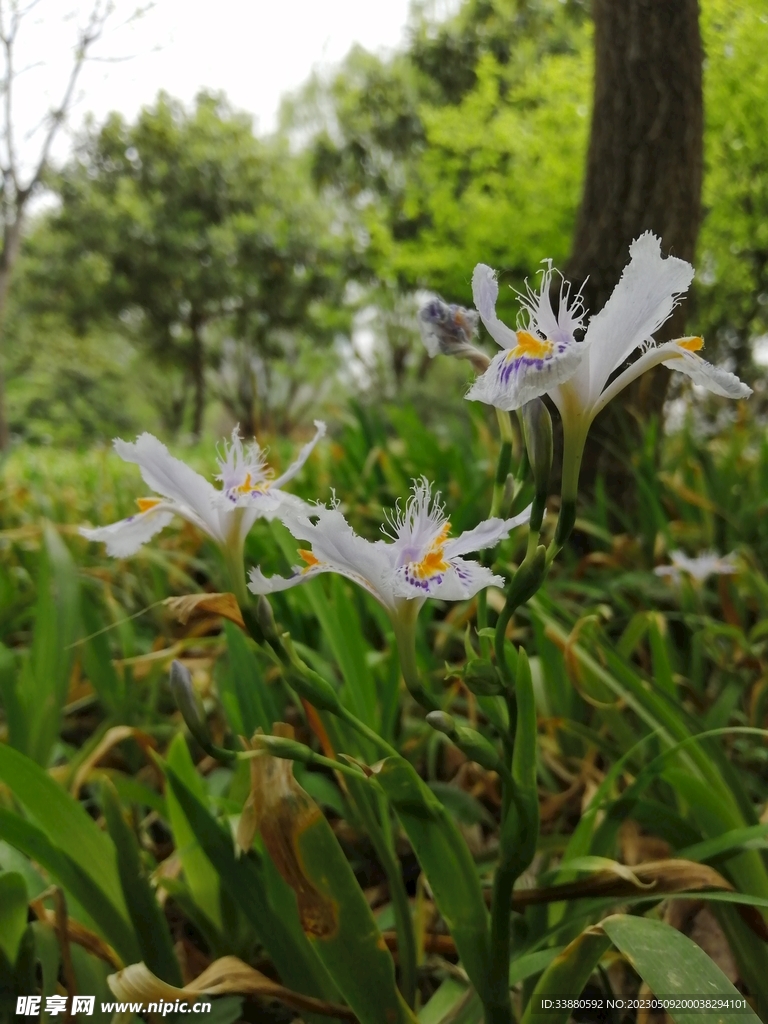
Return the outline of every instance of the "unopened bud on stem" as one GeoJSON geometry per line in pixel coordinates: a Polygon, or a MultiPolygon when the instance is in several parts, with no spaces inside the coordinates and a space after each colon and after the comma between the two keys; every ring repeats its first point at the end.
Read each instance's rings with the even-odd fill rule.
{"type": "Polygon", "coordinates": [[[429,712],[426,716],[426,720],[432,728],[450,737],[454,735],[456,731],[456,725],[453,717],[449,714],[439,710],[429,712]]]}
{"type": "Polygon", "coordinates": [[[265,639],[274,645],[279,642],[274,615],[270,602],[265,595],[260,595],[257,602],[256,609],[256,619],[265,639]]]}
{"type": "MultiPolygon", "coordinates": [[[[170,670],[170,687],[177,705],[190,732],[199,744],[206,752],[218,757],[210,732],[204,707],[200,696],[194,686],[190,672],[180,661],[173,659],[170,670]]],[[[235,756],[224,751],[225,757],[235,756]]]]}
{"type": "Polygon", "coordinates": [[[488,659],[474,658],[467,662],[462,673],[462,680],[469,690],[475,694],[481,696],[497,695],[504,691],[503,683],[496,668],[488,659]]]}
{"type": "Polygon", "coordinates": [[[538,533],[542,523],[548,491],[553,458],[553,434],[551,416],[544,402],[538,397],[522,406],[521,416],[528,458],[533,472],[535,493],[529,529],[538,533]]]}
{"type": "Polygon", "coordinates": [[[288,681],[298,694],[319,710],[328,711],[334,713],[338,712],[340,708],[339,700],[335,690],[331,684],[302,661],[295,650],[289,633],[284,633],[281,639],[283,648],[288,658],[291,668],[288,674],[288,681]]]}
{"type": "Polygon", "coordinates": [[[468,359],[478,374],[484,373],[490,364],[490,358],[472,344],[476,333],[479,319],[477,312],[460,306],[446,303],[438,298],[433,298],[419,311],[419,323],[423,341],[431,358],[441,354],[468,359]]]}
{"type": "Polygon", "coordinates": [[[441,711],[433,711],[426,716],[426,720],[433,728],[447,736],[468,758],[487,770],[495,771],[501,774],[508,774],[498,753],[492,743],[476,730],[465,726],[457,725],[451,715],[441,711]]]}

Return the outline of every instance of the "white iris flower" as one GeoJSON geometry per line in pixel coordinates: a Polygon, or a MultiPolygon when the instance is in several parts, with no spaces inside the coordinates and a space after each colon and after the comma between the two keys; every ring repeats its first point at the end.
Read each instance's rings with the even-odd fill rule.
{"type": "Polygon", "coordinates": [[[696,353],[704,346],[701,337],[687,337],[657,345],[652,336],[669,317],[695,274],[689,262],[673,257],[662,258],[660,239],[648,231],[630,244],[630,260],[604,308],[590,320],[582,341],[576,341],[575,333],[583,327],[585,314],[580,293],[573,295],[567,281],[561,284],[557,316],[551,306],[550,289],[553,271],[551,260],[542,275],[541,286],[520,296],[525,325],[515,332],[496,317],[498,286],[494,270],[478,263],[473,276],[474,301],[484,325],[503,351],[495,356],[486,372],[477,378],[465,397],[487,403],[506,411],[516,410],[532,399],[548,393],[561,415],[564,431],[563,498],[574,499],[585,438],[593,419],[618,393],[648,369],[662,363],[691,377],[694,382],[721,396],[735,399],[748,397],[752,390],[734,375],[705,361],[696,353]],[[644,349],[640,357],[609,382],[611,377],[638,348],[644,349]]]}
{"type": "Polygon", "coordinates": [[[316,506],[299,512],[289,509],[280,512],[280,518],[296,538],[311,543],[311,550],[300,550],[299,554],[306,565],[295,567],[291,577],[265,577],[259,568],[251,569],[249,588],[255,594],[268,594],[287,589],[323,573],[332,572],[346,577],[361,586],[384,606],[393,624],[404,678],[411,692],[419,702],[432,709],[437,707],[435,700],[421,685],[415,657],[415,624],[418,613],[427,598],[455,601],[469,599],[488,586],[504,587],[505,580],[478,562],[465,559],[465,554],[493,547],[517,526],[529,521],[531,506],[511,519],[492,518],[455,538],[449,538],[450,527],[438,494],[433,500],[430,484],[423,478],[414,482],[412,494],[403,510],[398,508],[388,516],[387,540],[369,541],[357,535],[337,507],[316,506]]]}
{"type": "Polygon", "coordinates": [[[493,547],[516,527],[528,521],[531,508],[510,519],[492,518],[455,538],[449,538],[450,525],[438,496],[432,498],[430,484],[424,479],[414,482],[412,494],[403,510],[397,509],[388,515],[387,540],[368,541],[355,533],[338,508],[319,505],[299,511],[289,509],[281,510],[280,517],[296,539],[310,542],[312,550],[300,550],[299,555],[306,564],[295,568],[291,577],[265,577],[258,567],[251,570],[249,588],[254,594],[267,594],[287,589],[325,572],[339,573],[360,585],[381,603],[394,621],[417,611],[428,597],[454,601],[469,599],[482,589],[492,585],[503,587],[506,581],[478,562],[461,557],[469,553],[493,547]]]}
{"type": "Polygon", "coordinates": [[[134,443],[115,438],[114,449],[123,460],[138,465],[144,482],[157,496],[137,499],[138,513],[106,526],[80,529],[80,533],[90,540],[105,542],[108,554],[114,557],[129,557],[178,516],[199,528],[222,548],[236,588],[243,575],[242,558],[245,538],[257,518],[271,519],[288,504],[298,508],[304,507],[302,501],[280,489],[297,474],[326,430],[324,422],[315,421],[316,433],[312,440],[302,448],[297,459],[282,475],[275,479],[266,462],[265,453],[255,441],[245,447],[236,427],[218,459],[220,490],[184,462],[172,456],[165,445],[150,433],[142,433],[134,443]]]}
{"type": "Polygon", "coordinates": [[[733,553],[722,557],[712,550],[690,558],[683,552],[678,550],[670,552],[671,565],[658,566],[654,569],[654,573],[659,576],[667,576],[679,583],[683,573],[691,577],[698,584],[702,584],[710,575],[731,575],[737,572],[738,567],[733,553]]]}

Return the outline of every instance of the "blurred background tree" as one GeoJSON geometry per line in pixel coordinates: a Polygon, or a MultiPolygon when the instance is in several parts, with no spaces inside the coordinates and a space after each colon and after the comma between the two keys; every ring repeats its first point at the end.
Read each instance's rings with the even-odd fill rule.
{"type": "Polygon", "coordinates": [[[19,75],[31,68],[19,66],[18,39],[36,3],[20,4],[11,0],[1,0],[0,5],[0,95],[4,101],[0,105],[0,453],[8,447],[9,434],[5,403],[4,360],[6,345],[3,331],[12,281],[21,250],[30,203],[41,191],[53,146],[70,112],[81,71],[115,11],[115,5],[107,0],[94,0],[81,19],[74,18],[70,11],[64,21],[76,20],[75,37],[67,76],[61,85],[58,103],[48,111],[38,126],[19,123],[17,112],[17,95],[20,91],[19,75]]]}
{"type": "Polygon", "coordinates": [[[286,335],[298,332],[318,349],[328,345],[345,323],[341,304],[344,288],[345,237],[331,210],[313,195],[299,163],[278,140],[266,144],[254,136],[250,117],[231,111],[223,97],[203,94],[192,111],[162,94],[153,108],[143,110],[133,126],[114,114],[103,127],[86,131],[70,161],[53,182],[60,204],[28,241],[26,266],[26,308],[34,312],[58,312],[76,333],[117,324],[164,371],[158,402],[164,426],[175,434],[187,418],[193,436],[200,436],[207,396],[206,367],[213,362],[239,361],[235,383],[221,372],[218,393],[249,432],[259,417],[254,358],[268,379],[270,358],[284,353],[286,335]]]}

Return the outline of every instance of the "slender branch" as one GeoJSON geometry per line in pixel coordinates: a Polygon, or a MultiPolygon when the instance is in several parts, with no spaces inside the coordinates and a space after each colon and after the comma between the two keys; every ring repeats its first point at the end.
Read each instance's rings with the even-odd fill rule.
{"type": "Polygon", "coordinates": [[[50,125],[42,146],[37,166],[30,181],[23,191],[25,199],[39,182],[45,170],[55,137],[70,108],[78,78],[88,55],[88,50],[100,37],[113,8],[111,3],[102,4],[101,0],[97,0],[93,7],[87,24],[80,34],[70,75],[60,105],[50,113],[50,125]]]}

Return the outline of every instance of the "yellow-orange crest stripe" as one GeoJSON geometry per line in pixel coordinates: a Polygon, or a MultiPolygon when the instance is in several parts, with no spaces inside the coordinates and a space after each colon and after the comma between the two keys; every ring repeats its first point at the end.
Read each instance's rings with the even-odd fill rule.
{"type": "Polygon", "coordinates": [[[311,550],[301,549],[298,552],[299,557],[306,563],[306,567],[301,571],[305,573],[314,567],[320,564],[320,561],[311,550]]]}
{"type": "Polygon", "coordinates": [[[697,336],[681,339],[678,343],[679,347],[692,352],[698,351],[704,347],[704,341],[702,337],[697,336]]]}
{"type": "Polygon", "coordinates": [[[136,501],[140,512],[144,513],[156,507],[161,503],[161,499],[153,498],[138,498],[136,501]]]}
{"type": "Polygon", "coordinates": [[[449,569],[451,565],[444,559],[444,545],[451,528],[450,522],[446,521],[442,526],[432,546],[422,560],[413,565],[413,574],[420,579],[430,578],[449,569]]]}
{"type": "Polygon", "coordinates": [[[526,357],[536,359],[542,359],[551,355],[554,347],[552,342],[548,340],[542,340],[538,338],[526,331],[517,331],[517,346],[508,352],[507,359],[526,357]]]}

